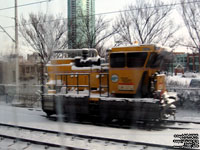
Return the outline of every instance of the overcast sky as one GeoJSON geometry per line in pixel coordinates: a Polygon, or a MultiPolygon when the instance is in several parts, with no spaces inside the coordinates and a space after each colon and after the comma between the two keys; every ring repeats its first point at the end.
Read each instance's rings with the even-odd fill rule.
{"type": "MultiPolygon", "coordinates": [[[[41,11],[50,14],[61,14],[64,16],[62,17],[67,17],[67,0],[48,0],[51,2],[40,3],[38,4],[21,7],[18,8],[18,13],[19,19],[21,15],[26,16],[31,12],[36,12],[34,13],[41,12],[41,11]]],[[[125,6],[136,1],[137,0],[97,0],[95,1],[96,5],[96,14],[121,10],[123,10],[125,6]]],[[[0,10],[0,25],[4,27],[5,27],[6,31],[14,38],[14,19],[11,17],[14,17],[14,9],[9,9],[7,10],[0,10]]],[[[12,49],[12,41],[4,32],[0,32],[0,41],[1,49],[0,54],[1,56],[2,48],[6,50],[6,51],[12,49]]],[[[14,0],[0,0],[0,5],[1,3],[0,9],[9,7],[14,6],[14,0]]],[[[21,5],[35,2],[44,1],[46,0],[18,0],[18,5],[21,5]]],[[[108,17],[114,14],[109,14],[108,17]]]]}
{"type": "MultiPolygon", "coordinates": [[[[18,8],[19,13],[18,11],[19,16],[28,14],[31,12],[37,12],[42,11],[46,13],[53,14],[57,14],[62,13],[65,18],[67,15],[67,0],[48,0],[51,2],[42,3],[21,7],[18,8]]],[[[121,10],[128,4],[132,3],[135,0],[96,0],[96,13],[101,13],[114,11],[121,10]]],[[[12,26],[13,24],[13,23],[12,19],[5,17],[14,17],[14,9],[9,9],[7,10],[0,10],[0,24],[3,26],[12,26]],[[9,22],[9,24],[8,24],[3,21],[9,22]]],[[[0,9],[9,7],[14,6],[14,0],[0,0],[0,5],[1,3],[0,9]]],[[[46,0],[18,0],[18,5],[21,5],[35,2],[44,1],[46,0]]]]}
{"type": "MultiPolygon", "coordinates": [[[[50,2],[42,3],[21,7],[18,8],[18,13],[19,19],[21,15],[26,16],[31,12],[35,12],[36,13],[42,11],[49,14],[61,14],[64,16],[62,17],[67,17],[67,0],[50,0],[50,2]]],[[[101,13],[114,11],[121,10],[128,4],[134,1],[135,0],[96,0],[96,14],[101,13]]],[[[0,10],[0,25],[4,27],[7,32],[14,38],[14,18],[13,20],[14,14],[14,9],[9,9],[5,10],[0,10]]],[[[1,48],[0,55],[2,52],[2,47],[5,52],[5,50],[12,49],[12,41],[4,32],[0,32],[0,42],[1,48]]],[[[1,3],[0,9],[14,6],[14,0],[0,0],[0,5],[1,3]]],[[[36,2],[43,1],[45,0],[18,0],[18,5],[21,5],[36,2]]]]}

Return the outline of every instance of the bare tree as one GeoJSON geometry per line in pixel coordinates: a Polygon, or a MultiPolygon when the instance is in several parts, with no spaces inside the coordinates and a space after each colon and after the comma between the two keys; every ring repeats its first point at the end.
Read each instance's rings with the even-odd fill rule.
{"type": "MultiPolygon", "coordinates": [[[[41,71],[40,75],[41,79],[40,78],[41,84],[41,90],[44,94],[44,85],[45,81],[44,68],[45,65],[49,60],[52,54],[52,50],[59,49],[67,47],[67,33],[66,35],[67,29],[67,25],[65,20],[64,20],[60,17],[55,18],[54,16],[50,15],[49,16],[45,14],[41,13],[35,14],[31,13],[30,15],[29,13],[29,18],[27,21],[23,16],[21,19],[21,25],[19,26],[19,30],[22,36],[25,40],[38,54],[41,59],[41,71]]],[[[40,96],[42,97],[42,104],[43,102],[43,94],[40,96]]]]}
{"type": "Polygon", "coordinates": [[[167,46],[173,47],[177,45],[178,41],[179,40],[175,39],[174,35],[178,29],[170,19],[170,15],[173,9],[173,5],[164,5],[164,3],[160,1],[155,0],[151,3],[146,0],[140,1],[142,0],[137,0],[137,2],[133,5],[129,5],[126,11],[122,12],[116,20],[117,20],[114,26],[113,25],[113,30],[117,31],[115,38],[116,45],[126,44],[127,45],[131,44],[135,41],[139,42],[140,44],[149,43],[158,43],[167,46]]]}
{"type": "Polygon", "coordinates": [[[116,32],[117,31],[111,30],[111,29],[110,23],[112,23],[104,18],[105,17],[100,16],[96,16],[94,21],[94,16],[83,15],[85,14],[81,11],[77,18],[78,18],[76,24],[77,28],[76,33],[77,38],[75,43],[74,41],[75,46],[74,44],[73,47],[78,48],[93,48],[97,49],[100,55],[104,55],[105,48],[105,44],[109,38],[110,39],[116,32]],[[110,31],[109,29],[110,26],[110,31]]]}
{"type": "Polygon", "coordinates": [[[59,49],[67,47],[67,33],[66,35],[67,29],[67,24],[65,20],[61,17],[60,16],[55,18],[53,15],[48,15],[41,13],[35,14],[31,13],[29,14],[29,18],[27,21],[22,15],[21,21],[21,25],[19,26],[19,30],[22,36],[25,40],[39,55],[44,64],[48,62],[52,54],[52,50],[59,49]]]}
{"type": "Polygon", "coordinates": [[[186,44],[183,44],[183,45],[196,51],[200,52],[200,3],[195,0],[181,0],[181,14],[190,37],[190,38],[186,44]]]}

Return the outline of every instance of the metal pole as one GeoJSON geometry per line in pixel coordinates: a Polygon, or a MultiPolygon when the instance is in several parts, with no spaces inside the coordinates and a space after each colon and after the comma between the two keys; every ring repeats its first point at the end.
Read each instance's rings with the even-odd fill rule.
{"type": "Polygon", "coordinates": [[[88,79],[89,85],[88,86],[89,90],[88,88],[89,92],[89,98],[91,94],[91,87],[90,83],[91,85],[90,78],[90,74],[88,74],[88,79]]]}
{"type": "Polygon", "coordinates": [[[79,74],[77,74],[77,94],[79,94],[79,74]]]}
{"type": "Polygon", "coordinates": [[[67,90],[68,86],[68,82],[67,78],[68,76],[66,74],[66,84],[65,82],[66,86],[66,95],[68,92],[68,88],[67,90]]]}
{"type": "Polygon", "coordinates": [[[102,77],[100,72],[99,77],[99,84],[100,96],[101,98],[101,92],[102,88],[101,83],[101,79],[102,77]]]}
{"type": "Polygon", "coordinates": [[[18,59],[19,54],[18,45],[18,15],[17,4],[17,0],[15,0],[15,48],[16,62],[16,94],[19,94],[19,59],[18,61],[19,57],[18,59]]]}

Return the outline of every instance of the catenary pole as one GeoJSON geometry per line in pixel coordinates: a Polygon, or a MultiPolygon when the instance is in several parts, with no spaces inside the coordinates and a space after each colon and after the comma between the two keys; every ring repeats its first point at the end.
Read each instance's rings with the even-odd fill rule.
{"type": "Polygon", "coordinates": [[[17,4],[17,0],[15,0],[15,48],[16,62],[16,73],[15,71],[16,75],[16,93],[18,96],[19,92],[19,56],[18,41],[18,11],[17,4]]]}

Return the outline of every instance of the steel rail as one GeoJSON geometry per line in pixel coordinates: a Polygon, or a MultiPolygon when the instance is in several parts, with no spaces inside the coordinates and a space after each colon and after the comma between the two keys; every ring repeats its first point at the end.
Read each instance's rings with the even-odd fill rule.
{"type": "Polygon", "coordinates": [[[200,124],[200,122],[195,121],[191,121],[181,120],[163,120],[163,122],[177,123],[187,123],[200,124]]]}
{"type": "Polygon", "coordinates": [[[65,146],[57,144],[45,142],[38,141],[29,139],[23,138],[12,136],[0,134],[0,137],[7,138],[7,139],[11,139],[22,142],[26,142],[31,143],[36,145],[40,145],[52,147],[57,148],[62,148],[68,150],[85,150],[87,149],[78,148],[69,146],[65,146]]]}
{"type": "MultiPolygon", "coordinates": [[[[78,122],[74,121],[73,123],[78,123],[90,125],[102,126],[109,127],[125,129],[130,129],[134,127],[137,127],[139,129],[156,130],[161,129],[169,129],[182,130],[186,130],[193,129],[195,128],[184,127],[180,127],[174,126],[176,127],[170,126],[165,126],[161,123],[166,123],[164,122],[168,120],[163,120],[160,122],[152,122],[149,124],[137,123],[137,122],[129,124],[126,124],[122,125],[124,124],[112,123],[99,123],[101,122],[96,123],[85,121],[87,122],[81,121],[82,122],[76,121],[78,122]]],[[[54,117],[50,116],[52,117],[48,117],[51,118],[55,121],[57,118],[58,117],[54,117]]],[[[183,122],[186,123],[192,123],[188,121],[186,121],[183,122]]],[[[172,120],[169,121],[173,121],[169,123],[176,123],[176,122],[172,122],[174,121],[172,120]]],[[[46,117],[45,115],[41,115],[41,116],[46,117]]],[[[195,122],[199,124],[200,124],[200,122],[195,122]]],[[[178,123],[179,123],[178,121],[177,124],[178,123]]]]}
{"type": "MultiPolygon", "coordinates": [[[[136,145],[143,145],[147,146],[160,148],[173,149],[178,149],[174,147],[169,145],[156,144],[152,143],[142,142],[133,141],[120,139],[116,139],[104,137],[100,137],[87,135],[78,134],[62,132],[55,131],[49,130],[40,129],[36,128],[33,128],[21,126],[8,124],[0,123],[0,126],[12,127],[15,128],[27,130],[42,132],[54,134],[58,135],[58,134],[67,136],[71,136],[75,138],[82,138],[87,139],[91,141],[92,140],[98,140],[108,142],[113,142],[123,144],[129,145],[127,144],[136,145]]],[[[48,143],[38,141],[34,141],[26,139],[22,139],[20,138],[22,141],[34,143],[35,142],[36,144],[47,145],[48,143]]],[[[55,147],[61,146],[62,145],[53,144],[49,143],[50,146],[55,147]]],[[[2,136],[9,138],[9,137],[11,138],[13,137],[3,135],[0,135],[0,138],[2,136]]],[[[77,150],[79,148],[69,147],[70,148],[73,150],[77,150]]],[[[15,137],[12,138],[14,139],[18,139],[15,137]]],[[[66,146],[62,146],[62,147],[66,147],[67,148],[66,146]]]]}

